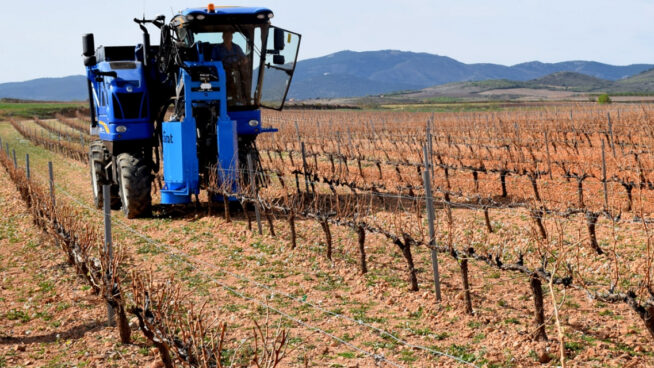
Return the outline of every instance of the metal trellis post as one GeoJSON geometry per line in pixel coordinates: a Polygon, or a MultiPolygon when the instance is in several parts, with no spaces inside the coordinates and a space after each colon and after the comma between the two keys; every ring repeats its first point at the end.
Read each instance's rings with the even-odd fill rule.
{"type": "MultiPolygon", "coordinates": [[[[103,194],[104,230],[104,256],[107,257],[107,264],[108,268],[105,272],[104,278],[106,276],[105,285],[110,285],[111,285],[113,277],[111,269],[113,262],[112,232],[111,229],[111,207],[110,209],[111,199],[110,190],[111,186],[105,183],[102,188],[103,194]]],[[[107,322],[109,326],[115,326],[115,313],[111,304],[107,301],[107,322]]],[[[113,288],[114,287],[108,286],[111,288],[106,292],[111,293],[113,288]]]]}
{"type": "Polygon", "coordinates": [[[434,222],[435,220],[432,191],[431,189],[430,164],[428,157],[428,148],[426,143],[423,147],[425,168],[423,171],[423,176],[425,191],[426,203],[428,219],[429,237],[429,241],[432,264],[436,297],[437,302],[442,301],[441,293],[439,272],[438,265],[438,258],[436,248],[434,222]]]}
{"type": "Polygon", "coordinates": [[[49,185],[50,189],[51,201],[53,208],[56,206],[55,196],[54,189],[54,181],[53,170],[53,166],[51,161],[48,162],[49,180],[49,185]]]}
{"type": "Polygon", "coordinates": [[[26,176],[29,181],[31,177],[30,168],[30,164],[29,155],[30,154],[26,153],[26,159],[25,157],[26,163],[26,176]]]}
{"type": "Polygon", "coordinates": [[[247,158],[248,169],[249,173],[251,190],[254,198],[255,213],[258,229],[260,235],[263,233],[262,229],[260,209],[259,208],[258,197],[254,167],[251,153],[248,153],[247,158]]]}

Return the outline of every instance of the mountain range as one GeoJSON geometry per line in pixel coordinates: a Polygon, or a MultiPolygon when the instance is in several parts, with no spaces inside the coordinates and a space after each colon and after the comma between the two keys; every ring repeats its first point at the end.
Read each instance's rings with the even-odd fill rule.
{"type": "MultiPolygon", "coordinates": [[[[570,61],[555,63],[544,63],[536,61],[507,66],[487,63],[466,64],[446,56],[390,50],[363,52],[343,51],[320,57],[298,61],[296,70],[288,97],[297,100],[363,96],[410,90],[418,90],[450,83],[493,80],[524,82],[535,80],[551,75],[550,80],[544,79],[538,83],[542,85],[556,81],[558,87],[566,75],[555,74],[563,72],[574,73],[574,80],[581,78],[593,78],[593,82],[585,81],[598,88],[611,88],[613,84],[634,76],[653,68],[654,64],[635,64],[624,66],[617,66],[591,61],[570,61]]],[[[86,83],[83,75],[60,78],[42,78],[24,82],[17,82],[0,84],[0,98],[7,98],[66,101],[87,99],[86,83]]],[[[621,89],[635,88],[635,91],[642,91],[645,84],[647,92],[654,90],[654,75],[645,75],[629,84],[622,85],[621,89]]]]}
{"type": "Polygon", "coordinates": [[[623,79],[653,68],[653,64],[635,64],[624,66],[617,66],[590,61],[571,61],[555,63],[544,63],[536,61],[507,66],[487,63],[465,64],[449,57],[424,53],[406,52],[391,50],[364,52],[343,51],[318,58],[304,60],[298,63],[289,96],[298,99],[349,97],[368,95],[404,90],[415,90],[455,82],[494,80],[528,81],[559,72],[574,72],[605,80],[612,81],[623,79]]]}

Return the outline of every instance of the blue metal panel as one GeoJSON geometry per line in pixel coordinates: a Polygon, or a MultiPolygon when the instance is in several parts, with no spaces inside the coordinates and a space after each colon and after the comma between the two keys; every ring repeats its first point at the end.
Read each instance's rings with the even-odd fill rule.
{"type": "Polygon", "coordinates": [[[161,204],[177,204],[190,202],[191,198],[191,194],[199,194],[198,177],[198,164],[196,142],[196,127],[195,120],[192,116],[188,116],[181,122],[175,121],[162,123],[162,127],[164,178],[165,184],[161,191],[161,204]]]}
{"type": "Polygon", "coordinates": [[[150,118],[148,102],[148,95],[143,66],[139,61],[125,61],[124,63],[133,63],[133,68],[120,67],[120,62],[114,64],[117,68],[112,68],[112,62],[100,62],[96,66],[87,69],[87,76],[92,82],[94,104],[99,123],[99,136],[101,140],[110,141],[139,140],[151,138],[153,133],[153,125],[150,118]],[[116,77],[106,76],[97,81],[93,70],[116,73],[116,77]],[[120,133],[116,132],[116,127],[120,125],[127,127],[126,132],[120,133]],[[131,99],[131,103],[127,103],[127,99],[131,99]]]}
{"type": "Polygon", "coordinates": [[[219,119],[217,123],[218,159],[220,166],[218,169],[218,176],[221,183],[227,183],[234,191],[237,190],[237,185],[239,176],[238,147],[236,121],[227,119],[219,119]]]}
{"type": "Polygon", "coordinates": [[[260,110],[247,110],[245,111],[232,111],[228,112],[229,117],[237,122],[237,135],[257,135],[261,133],[274,132],[279,130],[271,127],[263,127],[261,124],[261,114],[260,110]],[[253,127],[249,124],[252,120],[256,121],[257,125],[253,127]]]}
{"type": "Polygon", "coordinates": [[[182,123],[177,121],[162,122],[163,159],[164,165],[164,179],[167,184],[184,183],[184,164],[183,159],[184,155],[182,134],[182,123]]]}
{"type": "Polygon", "coordinates": [[[239,135],[248,134],[258,134],[260,130],[261,115],[259,110],[250,110],[248,111],[229,111],[228,114],[231,119],[236,121],[237,127],[237,132],[239,135]],[[256,120],[258,124],[254,127],[250,126],[249,123],[252,120],[256,120]]]}

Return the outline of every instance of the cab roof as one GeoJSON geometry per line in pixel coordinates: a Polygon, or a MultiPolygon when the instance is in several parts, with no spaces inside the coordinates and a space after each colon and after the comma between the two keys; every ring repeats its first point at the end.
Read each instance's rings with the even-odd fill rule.
{"type": "Polygon", "coordinates": [[[171,21],[172,25],[185,27],[200,23],[209,24],[267,24],[273,16],[273,12],[270,9],[262,7],[249,7],[227,6],[221,7],[210,4],[206,7],[202,8],[189,8],[182,11],[175,16],[171,21]]]}
{"type": "Polygon", "coordinates": [[[181,12],[182,15],[186,16],[190,14],[221,15],[257,15],[261,13],[267,14],[268,13],[273,13],[270,9],[262,7],[249,7],[227,6],[215,6],[215,10],[212,12],[210,12],[208,7],[200,8],[189,8],[182,11],[181,12]]]}

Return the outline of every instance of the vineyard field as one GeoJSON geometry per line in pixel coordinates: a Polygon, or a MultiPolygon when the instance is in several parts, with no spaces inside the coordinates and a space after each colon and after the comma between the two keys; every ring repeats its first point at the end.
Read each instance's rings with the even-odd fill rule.
{"type": "MultiPolygon", "coordinates": [[[[68,329],[52,321],[71,320],[71,310],[80,310],[80,324],[101,321],[105,299],[126,311],[133,341],[123,345],[121,329],[94,325],[85,334],[67,337],[69,354],[81,365],[101,366],[94,351],[88,359],[83,341],[109,341],[100,351],[115,366],[157,365],[167,353],[177,365],[196,366],[276,365],[286,367],[529,367],[533,366],[642,367],[654,365],[654,287],[652,283],[654,212],[654,107],[634,104],[569,104],[485,112],[311,111],[264,112],[263,125],[279,128],[279,133],[262,135],[256,140],[261,164],[253,179],[236,184],[243,190],[233,194],[233,183],[218,183],[219,167],[206,179],[208,189],[191,205],[169,207],[158,205],[160,187],[155,176],[152,216],[128,220],[118,210],[112,213],[115,260],[108,266],[101,246],[103,212],[93,207],[87,152],[93,137],[87,134],[85,114],[68,109],[49,118],[8,117],[0,123],[1,209],[11,220],[2,221],[0,276],[4,312],[0,312],[0,366],[27,365],[27,361],[61,359],[59,340],[30,340],[27,335],[56,335],[68,329]],[[29,318],[12,318],[30,302],[19,302],[27,292],[12,288],[12,279],[28,277],[30,267],[55,286],[52,295],[37,294],[41,304],[29,318]],[[93,277],[96,263],[99,274],[111,270],[113,295],[93,277]],[[48,162],[53,164],[55,205],[49,204],[48,162]],[[438,301],[434,286],[433,259],[437,257],[442,300],[438,301]],[[231,206],[209,201],[213,194],[237,198],[231,206]],[[433,200],[435,237],[430,238],[428,213],[433,200]],[[66,301],[65,289],[94,307],[66,301]],[[31,179],[25,178],[25,154],[29,154],[31,179]],[[39,307],[51,313],[48,321],[39,315],[39,307]],[[22,271],[16,265],[15,252],[21,255],[22,271]],[[152,332],[164,345],[153,345],[152,332]],[[34,318],[44,320],[34,332],[34,318]],[[99,285],[83,288],[85,280],[99,285]],[[154,323],[145,318],[151,310],[154,323]]],[[[43,290],[43,282],[29,282],[43,290]]]]}

